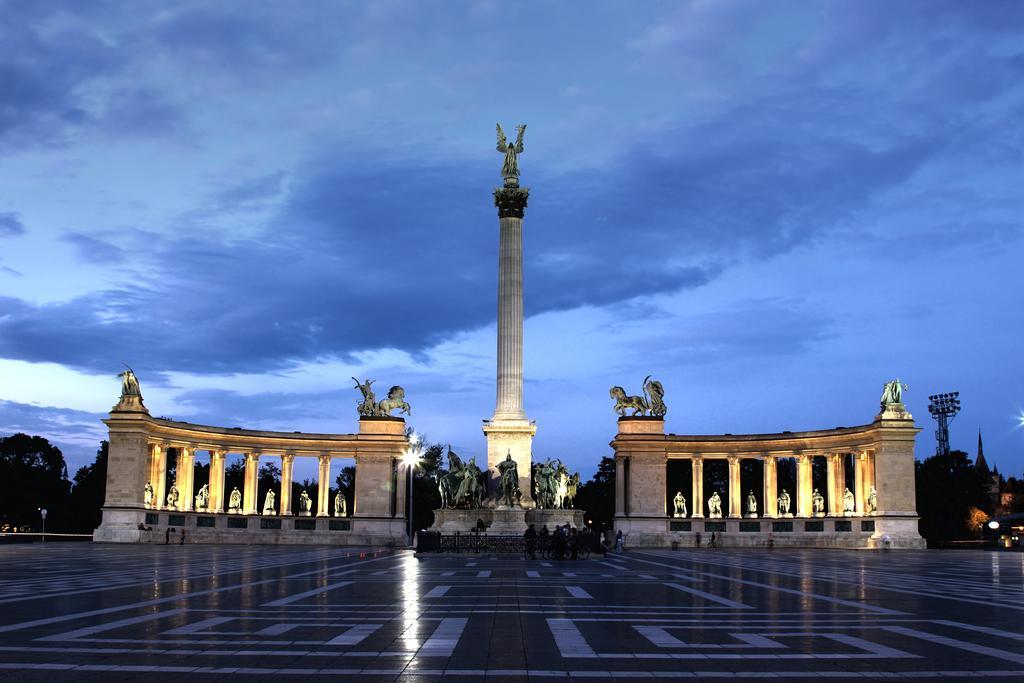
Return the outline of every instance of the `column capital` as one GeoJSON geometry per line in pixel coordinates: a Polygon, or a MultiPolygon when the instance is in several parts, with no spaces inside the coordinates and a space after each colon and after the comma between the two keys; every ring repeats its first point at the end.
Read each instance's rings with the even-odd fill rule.
{"type": "Polygon", "coordinates": [[[495,205],[498,209],[499,218],[509,218],[507,217],[523,218],[525,209],[527,205],[529,193],[529,188],[509,187],[494,189],[494,197],[495,205]]]}
{"type": "Polygon", "coordinates": [[[295,453],[283,453],[281,456],[282,464],[294,462],[293,461],[296,456],[295,453]]]}
{"type": "Polygon", "coordinates": [[[221,449],[211,449],[209,452],[212,459],[222,459],[226,457],[228,451],[221,449]]]}
{"type": "Polygon", "coordinates": [[[244,453],[246,461],[257,462],[261,456],[261,452],[255,451],[257,452],[248,452],[244,453]]]}

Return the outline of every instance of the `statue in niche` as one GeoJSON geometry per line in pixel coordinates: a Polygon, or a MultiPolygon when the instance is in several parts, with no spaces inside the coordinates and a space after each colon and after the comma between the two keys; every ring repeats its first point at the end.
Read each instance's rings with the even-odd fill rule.
{"type": "Polygon", "coordinates": [[[748,493],[747,500],[747,516],[753,518],[757,517],[757,501],[755,496],[752,490],[748,493]]]}
{"type": "Polygon", "coordinates": [[[368,417],[379,416],[378,407],[374,393],[371,386],[375,381],[371,379],[361,383],[354,377],[352,377],[355,383],[355,388],[359,389],[363,398],[362,402],[357,407],[357,412],[362,417],[368,417]]]}
{"type": "Polygon", "coordinates": [[[644,391],[647,396],[650,412],[652,416],[663,417],[667,414],[667,408],[664,402],[664,388],[660,382],[652,379],[649,376],[644,379],[643,387],[644,391]]]}
{"type": "Polygon", "coordinates": [[[633,410],[631,416],[645,416],[649,408],[646,399],[642,396],[629,396],[621,386],[613,386],[609,391],[610,397],[615,399],[614,409],[620,417],[625,416],[626,410],[633,410]]]}
{"type": "Polygon", "coordinates": [[[791,500],[790,496],[786,490],[782,489],[781,493],[777,498],[777,503],[780,516],[785,517],[791,517],[792,515],[790,511],[791,505],[791,500]]]}
{"type": "Polygon", "coordinates": [[[141,390],[136,375],[129,366],[125,365],[126,369],[117,376],[122,379],[121,400],[132,396],[141,398],[141,390]]]}
{"type": "Polygon", "coordinates": [[[275,508],[276,497],[273,490],[268,490],[265,498],[265,502],[263,508],[263,515],[276,515],[276,506],[275,508]]]}
{"type": "Polygon", "coordinates": [[[204,484],[199,490],[195,498],[195,506],[196,510],[205,510],[208,508],[209,500],[209,488],[208,484],[204,484]]]}
{"type": "Polygon", "coordinates": [[[166,501],[168,509],[177,510],[180,496],[178,489],[175,482],[170,488],[167,494],[166,501]]]}
{"type": "Polygon", "coordinates": [[[851,514],[855,512],[855,497],[848,487],[846,488],[843,497],[843,508],[844,514],[851,514]]]}
{"type": "Polygon", "coordinates": [[[674,517],[687,517],[687,511],[686,500],[681,491],[677,491],[677,493],[673,499],[674,511],[674,517]]]}
{"type": "Polygon", "coordinates": [[[877,492],[874,486],[871,486],[866,501],[866,513],[873,513],[877,511],[877,492]]]}
{"type": "Polygon", "coordinates": [[[506,460],[498,463],[496,467],[499,472],[499,497],[503,499],[504,504],[509,507],[518,506],[521,496],[521,491],[519,485],[519,479],[516,461],[512,459],[509,451],[506,456],[506,460]]]}
{"type": "Polygon", "coordinates": [[[145,485],[144,492],[144,506],[147,508],[152,508],[154,505],[155,493],[151,482],[147,481],[145,485]]]}
{"type": "Polygon", "coordinates": [[[334,499],[334,517],[343,517],[347,516],[347,505],[346,498],[342,492],[339,490],[334,499]]]}
{"type": "Polygon", "coordinates": [[[902,392],[909,389],[908,385],[897,378],[885,383],[880,400],[881,411],[885,411],[888,406],[902,406],[902,392]]]}
{"type": "Polygon", "coordinates": [[[516,126],[517,136],[515,144],[508,144],[507,140],[500,123],[497,123],[497,151],[505,154],[502,170],[502,174],[505,186],[517,187],[519,183],[519,171],[517,155],[523,152],[524,148],[523,141],[526,125],[520,125],[516,126]]]}
{"type": "Polygon", "coordinates": [[[716,490],[707,501],[709,513],[708,518],[722,518],[721,498],[716,490]]]}
{"type": "Polygon", "coordinates": [[[311,516],[312,502],[306,490],[304,488],[300,494],[299,498],[300,510],[300,515],[305,516],[311,516]]]}
{"type": "Polygon", "coordinates": [[[241,510],[242,497],[241,493],[237,487],[234,487],[229,496],[228,513],[239,513],[241,510]]]}
{"type": "Polygon", "coordinates": [[[404,390],[401,386],[395,385],[390,388],[386,399],[381,400],[377,407],[376,414],[380,416],[390,416],[393,409],[400,409],[402,414],[411,414],[411,409],[409,404],[404,400],[405,394],[404,390]]]}
{"type": "Polygon", "coordinates": [[[816,487],[812,494],[812,504],[813,514],[816,516],[824,516],[824,508],[825,502],[823,497],[816,487]]]}

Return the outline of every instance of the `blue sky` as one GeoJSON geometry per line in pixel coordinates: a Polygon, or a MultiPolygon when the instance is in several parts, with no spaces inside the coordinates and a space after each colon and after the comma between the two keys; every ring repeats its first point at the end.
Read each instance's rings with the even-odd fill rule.
{"type": "Polygon", "coordinates": [[[135,367],[152,414],[228,426],[342,432],[355,430],[353,375],[406,386],[416,429],[471,456],[485,453],[479,422],[493,411],[497,222],[490,191],[500,181],[493,123],[529,124],[520,169],[533,194],[525,219],[526,411],[539,424],[535,456],[563,458],[589,476],[616,429],[607,387],[619,383],[635,394],[648,373],[665,383],[671,432],[709,434],[826,428],[870,422],[884,381],[898,376],[910,385],[907,401],[921,428],[919,458],[935,450],[926,395],[959,389],[964,409],[953,425],[952,445],[972,452],[980,427],[989,461],[1018,477],[1024,467],[1024,370],[1020,358],[1024,193],[1024,6],[1016,3],[856,2],[501,3],[497,2],[111,3],[0,2],[0,413],[0,431],[42,433],[63,447],[73,468],[88,461],[104,431],[98,419],[116,401],[121,361],[135,367]]]}

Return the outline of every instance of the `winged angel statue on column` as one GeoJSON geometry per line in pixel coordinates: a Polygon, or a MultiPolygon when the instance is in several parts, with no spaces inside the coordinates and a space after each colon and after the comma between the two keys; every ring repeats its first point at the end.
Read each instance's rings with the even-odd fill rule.
{"type": "Polygon", "coordinates": [[[508,144],[507,140],[500,123],[497,123],[497,151],[505,154],[505,158],[502,169],[502,174],[505,186],[518,186],[519,171],[517,155],[524,151],[523,139],[526,125],[519,125],[516,127],[517,133],[517,137],[514,144],[508,144]]]}

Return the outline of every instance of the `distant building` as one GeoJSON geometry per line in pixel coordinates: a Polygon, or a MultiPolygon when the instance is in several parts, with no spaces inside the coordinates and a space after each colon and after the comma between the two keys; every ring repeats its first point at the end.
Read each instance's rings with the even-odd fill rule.
{"type": "Polygon", "coordinates": [[[1005,480],[999,472],[997,466],[990,471],[984,455],[982,435],[979,428],[977,452],[975,466],[981,475],[985,484],[986,493],[995,516],[1011,514],[1014,510],[1014,503],[1018,496],[1024,497],[1024,481],[1019,481],[1013,477],[1005,480]]]}

